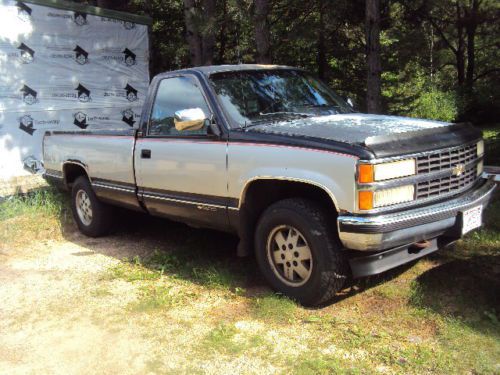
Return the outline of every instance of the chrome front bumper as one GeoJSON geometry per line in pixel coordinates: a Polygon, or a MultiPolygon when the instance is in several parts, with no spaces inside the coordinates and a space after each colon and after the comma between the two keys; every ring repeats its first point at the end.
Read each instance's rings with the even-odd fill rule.
{"type": "Polygon", "coordinates": [[[345,248],[353,250],[372,251],[379,251],[434,238],[447,233],[458,238],[461,236],[461,212],[469,208],[479,205],[485,207],[488,203],[496,186],[495,182],[491,179],[482,179],[468,191],[454,198],[439,203],[405,211],[371,216],[353,216],[347,215],[339,216],[337,220],[340,239],[345,248]]]}

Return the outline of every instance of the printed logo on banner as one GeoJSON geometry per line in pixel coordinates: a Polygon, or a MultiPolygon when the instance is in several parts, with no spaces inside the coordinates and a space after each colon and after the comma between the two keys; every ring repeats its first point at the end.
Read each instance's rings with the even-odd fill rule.
{"type": "Polygon", "coordinates": [[[72,115],[74,119],[73,124],[82,129],[87,129],[88,127],[93,125],[98,126],[102,125],[103,122],[109,121],[112,119],[108,116],[102,115],[89,116],[87,113],[80,111],[77,112],[72,115]]]}
{"type": "Polygon", "coordinates": [[[125,65],[130,66],[132,66],[136,64],[136,54],[127,48],[125,48],[123,52],[124,56],[124,61],[125,65]]]}
{"type": "Polygon", "coordinates": [[[128,101],[133,102],[138,100],[138,90],[137,90],[129,84],[128,83],[124,89],[126,90],[126,97],[128,101]]]}
{"type": "Polygon", "coordinates": [[[124,21],[123,24],[124,28],[128,30],[134,29],[136,26],[136,24],[132,22],[126,21],[124,21]]]}
{"type": "Polygon", "coordinates": [[[36,103],[40,100],[37,99],[37,91],[33,90],[33,89],[26,85],[23,85],[20,91],[22,94],[22,99],[25,104],[31,105],[36,103]]]}
{"type": "Polygon", "coordinates": [[[32,48],[28,47],[25,43],[21,43],[18,48],[20,52],[20,61],[24,64],[29,64],[33,62],[34,60],[34,56],[35,52],[32,48]]]}
{"type": "Polygon", "coordinates": [[[128,48],[120,49],[112,48],[108,48],[103,50],[103,54],[99,57],[106,62],[116,61],[117,62],[122,63],[129,67],[137,64],[137,55],[133,51],[128,48]]]}
{"type": "Polygon", "coordinates": [[[135,28],[136,28],[136,24],[132,22],[128,21],[125,21],[112,18],[101,17],[101,22],[115,23],[119,23],[127,30],[131,30],[135,28]]]}
{"type": "Polygon", "coordinates": [[[128,100],[130,102],[134,102],[138,100],[138,90],[134,88],[134,87],[127,83],[123,90],[114,90],[106,91],[104,92],[104,96],[105,98],[109,97],[124,98],[128,100]]]}
{"type": "Polygon", "coordinates": [[[124,122],[131,127],[133,127],[136,122],[135,119],[140,117],[141,116],[137,114],[131,109],[133,108],[129,108],[123,111],[122,112],[122,121],[124,122]]]}
{"type": "Polygon", "coordinates": [[[19,124],[19,128],[30,135],[32,135],[36,131],[38,127],[46,125],[59,125],[60,121],[60,120],[56,119],[52,120],[35,120],[30,113],[22,116],[18,118],[19,124]]]}
{"type": "Polygon", "coordinates": [[[29,21],[32,13],[32,8],[31,8],[23,2],[19,1],[17,1],[16,5],[18,9],[18,16],[21,20],[25,21],[29,21]]]}
{"type": "Polygon", "coordinates": [[[76,25],[81,26],[88,24],[87,18],[87,14],[82,12],[79,12],[75,11],[74,14],[73,19],[76,25]]]}
{"type": "Polygon", "coordinates": [[[24,131],[30,135],[32,136],[36,129],[34,127],[34,121],[31,115],[25,115],[19,118],[19,128],[24,131]]]}
{"type": "Polygon", "coordinates": [[[88,64],[88,57],[89,53],[83,49],[83,48],[78,45],[76,45],[76,46],[73,50],[75,53],[75,60],[78,64],[83,65],[85,65],[87,62],[88,64]]]}
{"type": "Polygon", "coordinates": [[[75,45],[75,48],[60,46],[49,46],[46,48],[52,52],[49,56],[52,59],[70,59],[74,61],[80,65],[84,65],[89,63],[89,53],[79,45],[75,45]]]}
{"type": "Polygon", "coordinates": [[[76,88],[78,100],[85,103],[91,101],[90,90],[86,88],[86,87],[79,83],[77,88],[76,88]]]}
{"type": "Polygon", "coordinates": [[[78,112],[73,115],[74,119],[74,124],[82,129],[86,129],[88,127],[87,120],[87,114],[86,114],[83,112],[78,112]]]}

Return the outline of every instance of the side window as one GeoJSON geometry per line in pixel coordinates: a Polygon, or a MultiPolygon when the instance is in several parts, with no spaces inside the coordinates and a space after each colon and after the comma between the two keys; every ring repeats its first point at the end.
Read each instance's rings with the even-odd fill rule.
{"type": "Polygon", "coordinates": [[[153,135],[173,136],[182,135],[202,135],[206,134],[206,128],[195,130],[184,130],[181,132],[176,129],[174,123],[174,114],[176,111],[195,108],[201,108],[208,118],[210,115],[210,111],[200,88],[195,83],[195,79],[188,77],[182,76],[163,79],[160,83],[157,92],[150,119],[148,134],[153,135]]]}

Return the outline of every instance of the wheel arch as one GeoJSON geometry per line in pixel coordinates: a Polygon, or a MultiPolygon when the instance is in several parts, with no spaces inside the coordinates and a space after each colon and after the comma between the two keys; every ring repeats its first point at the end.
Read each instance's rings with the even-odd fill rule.
{"type": "Polygon", "coordinates": [[[91,179],[88,170],[87,166],[83,163],[79,161],[73,160],[68,160],[63,163],[62,168],[63,176],[64,180],[64,184],[67,189],[69,189],[78,177],[83,176],[87,178],[91,183],[91,179]]]}
{"type": "Polygon", "coordinates": [[[331,190],[323,184],[316,181],[302,178],[294,177],[289,177],[281,176],[283,177],[265,176],[257,176],[248,180],[245,184],[240,194],[239,201],[239,208],[241,208],[245,202],[249,188],[253,186],[257,183],[265,181],[278,181],[282,183],[299,184],[308,185],[316,188],[321,190],[328,195],[334,208],[335,208],[336,212],[339,212],[338,204],[337,200],[331,190]]]}
{"type": "Polygon", "coordinates": [[[324,185],[316,181],[300,178],[286,177],[257,176],[248,180],[245,184],[240,196],[239,203],[239,213],[238,232],[241,242],[238,252],[239,256],[249,255],[254,247],[254,232],[258,221],[263,211],[272,204],[280,200],[291,198],[305,198],[318,202],[327,210],[333,225],[339,212],[339,207],[336,199],[333,193],[324,185]]]}

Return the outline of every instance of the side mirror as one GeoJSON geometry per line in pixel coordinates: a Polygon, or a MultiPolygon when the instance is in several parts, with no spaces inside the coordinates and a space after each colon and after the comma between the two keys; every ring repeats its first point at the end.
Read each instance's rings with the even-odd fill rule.
{"type": "Polygon", "coordinates": [[[189,109],[179,110],[174,113],[174,122],[176,130],[181,131],[189,131],[198,130],[202,129],[207,119],[205,114],[202,109],[198,108],[191,108],[189,109]]]}

